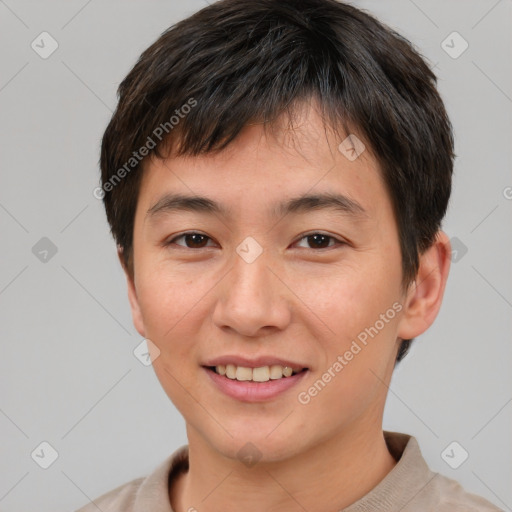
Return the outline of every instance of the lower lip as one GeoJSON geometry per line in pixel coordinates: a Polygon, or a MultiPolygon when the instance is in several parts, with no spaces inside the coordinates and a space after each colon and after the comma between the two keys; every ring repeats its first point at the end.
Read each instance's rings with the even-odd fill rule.
{"type": "Polygon", "coordinates": [[[305,370],[289,377],[284,377],[280,379],[270,380],[265,382],[239,381],[227,378],[218,374],[214,371],[203,367],[208,375],[220,390],[225,394],[240,401],[251,402],[262,402],[274,398],[288,390],[300,382],[309,370],[305,370]]]}

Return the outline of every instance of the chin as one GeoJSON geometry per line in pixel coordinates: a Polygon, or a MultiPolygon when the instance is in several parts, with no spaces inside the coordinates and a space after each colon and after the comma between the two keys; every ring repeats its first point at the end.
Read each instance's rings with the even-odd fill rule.
{"type": "Polygon", "coordinates": [[[237,432],[230,431],[234,437],[223,436],[219,439],[209,439],[208,441],[212,448],[225,457],[243,462],[247,460],[252,461],[273,463],[281,461],[289,458],[295,456],[300,449],[299,438],[296,439],[284,432],[280,435],[275,431],[271,431],[275,428],[275,424],[272,428],[257,431],[240,428],[237,432]],[[262,435],[263,432],[273,432],[269,435],[262,435]]]}

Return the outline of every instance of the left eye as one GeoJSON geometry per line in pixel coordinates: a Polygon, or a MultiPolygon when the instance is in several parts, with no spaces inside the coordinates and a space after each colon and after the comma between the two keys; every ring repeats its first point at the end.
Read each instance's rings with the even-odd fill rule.
{"type": "MultiPolygon", "coordinates": [[[[187,248],[196,249],[205,248],[208,240],[212,240],[208,236],[197,232],[190,232],[178,236],[166,243],[166,245],[175,244],[187,248]],[[176,243],[176,240],[185,239],[185,245],[176,243]]],[[[306,240],[306,243],[313,245],[312,249],[322,249],[330,247],[337,244],[342,245],[345,243],[329,235],[318,233],[313,233],[301,237],[297,243],[306,240]],[[330,243],[334,241],[334,245],[330,243]]]]}
{"type": "Polygon", "coordinates": [[[306,243],[312,244],[314,249],[321,249],[331,247],[336,244],[330,245],[331,240],[339,245],[343,245],[343,242],[329,235],[324,234],[320,233],[312,233],[303,237],[298,241],[306,240],[306,243]]]}

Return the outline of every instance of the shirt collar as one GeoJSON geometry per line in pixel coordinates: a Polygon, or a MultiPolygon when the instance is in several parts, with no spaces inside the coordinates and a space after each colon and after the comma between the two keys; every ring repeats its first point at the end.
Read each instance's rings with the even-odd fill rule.
{"type": "Polygon", "coordinates": [[[390,452],[397,462],[394,468],[368,493],[353,504],[343,510],[343,512],[394,512],[405,510],[406,506],[427,487],[436,474],[430,471],[422,455],[417,440],[413,437],[405,434],[384,431],[384,435],[386,443],[390,452]]]}

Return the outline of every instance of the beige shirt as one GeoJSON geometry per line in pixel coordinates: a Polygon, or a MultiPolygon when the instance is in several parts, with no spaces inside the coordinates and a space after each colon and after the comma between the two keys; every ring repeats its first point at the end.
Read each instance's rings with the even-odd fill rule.
{"type": "MultiPolygon", "coordinates": [[[[428,511],[443,512],[490,512],[503,511],[481,497],[468,493],[455,481],[432,471],[428,467],[422,455],[415,437],[399,433],[385,432],[385,439],[391,453],[398,462],[389,474],[370,492],[341,512],[424,512],[428,511]]],[[[178,473],[188,470],[188,446],[184,445],[171,455],[147,477],[141,477],[108,492],[76,512],[112,512],[173,512],[169,498],[169,488],[178,473]]]]}

